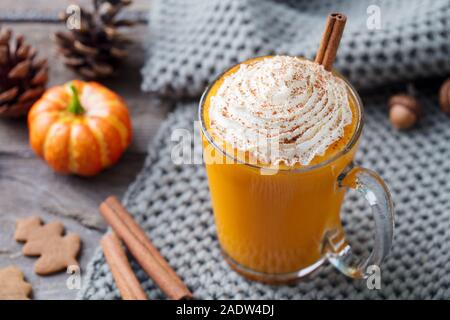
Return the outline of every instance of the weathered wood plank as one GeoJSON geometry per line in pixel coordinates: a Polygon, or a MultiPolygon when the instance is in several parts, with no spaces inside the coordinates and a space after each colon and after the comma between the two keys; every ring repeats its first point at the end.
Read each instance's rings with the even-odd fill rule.
{"type": "Polygon", "coordinates": [[[131,183],[142,166],[145,154],[126,153],[117,165],[92,178],[82,178],[74,176],[62,176],[53,172],[45,163],[32,155],[28,157],[23,157],[16,155],[0,155],[0,214],[8,214],[12,215],[38,213],[44,212],[51,215],[68,217],[90,228],[104,229],[103,221],[98,213],[97,207],[103,199],[112,194],[121,196],[127,187],[131,183]]]}
{"type": "MultiPolygon", "coordinates": [[[[0,21],[58,21],[58,14],[63,11],[71,4],[78,4],[87,8],[92,8],[92,0],[21,0],[2,0],[0,3],[0,21]]],[[[135,19],[141,22],[146,21],[147,15],[150,5],[150,0],[134,0],[132,4],[123,12],[123,17],[135,19]]]]}
{"type": "MultiPolygon", "coordinates": [[[[119,78],[103,82],[122,96],[129,106],[134,126],[134,141],[117,165],[95,177],[87,179],[71,176],[61,176],[55,173],[42,161],[35,156],[28,146],[28,133],[25,119],[13,121],[0,120],[0,267],[14,264],[21,268],[34,289],[33,299],[73,299],[77,291],[68,290],[66,286],[67,274],[63,273],[46,277],[39,277],[32,272],[34,258],[23,257],[20,253],[21,245],[16,243],[13,239],[15,220],[20,217],[26,217],[33,214],[41,216],[46,222],[59,219],[66,225],[68,232],[76,232],[80,234],[83,244],[80,260],[82,273],[98,244],[99,239],[105,226],[98,213],[97,208],[99,204],[107,195],[114,194],[121,197],[140,169],[143,163],[147,146],[170,108],[170,104],[140,92],[140,68],[144,61],[144,50],[142,46],[146,36],[146,26],[138,26],[130,34],[134,42],[129,57],[124,63],[119,78]]],[[[4,23],[16,32],[26,34],[28,42],[39,48],[40,55],[48,57],[50,64],[50,86],[63,83],[77,77],[74,73],[64,67],[49,36],[55,31],[63,28],[61,24],[44,23],[4,23]]],[[[5,8],[5,1],[0,1],[0,11],[5,8]]],[[[51,2],[37,0],[30,8],[38,2],[51,2]]]]}

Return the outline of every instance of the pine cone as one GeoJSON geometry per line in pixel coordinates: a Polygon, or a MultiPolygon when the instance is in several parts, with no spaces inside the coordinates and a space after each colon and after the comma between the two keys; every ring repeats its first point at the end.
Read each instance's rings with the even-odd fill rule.
{"type": "MultiPolygon", "coordinates": [[[[134,22],[116,17],[122,8],[132,3],[132,0],[93,0],[94,12],[89,12],[81,7],[81,20],[79,29],[73,29],[68,32],[59,32],[55,33],[54,38],[64,58],[65,64],[86,78],[91,79],[105,78],[114,74],[116,68],[121,59],[128,55],[125,48],[129,41],[118,32],[117,28],[125,26],[132,26],[134,22]]],[[[65,21],[70,17],[64,13],[61,18],[65,21]]]]}
{"type": "Polygon", "coordinates": [[[398,94],[391,97],[388,102],[389,112],[389,116],[391,123],[395,128],[400,129],[406,129],[410,128],[416,124],[422,113],[420,105],[417,99],[413,95],[403,94],[398,94]]]}
{"type": "Polygon", "coordinates": [[[1,28],[0,31],[0,117],[6,117],[15,118],[26,115],[32,105],[44,92],[48,77],[48,69],[46,59],[35,60],[37,50],[24,42],[24,37],[20,35],[13,39],[11,29],[1,28]]]}

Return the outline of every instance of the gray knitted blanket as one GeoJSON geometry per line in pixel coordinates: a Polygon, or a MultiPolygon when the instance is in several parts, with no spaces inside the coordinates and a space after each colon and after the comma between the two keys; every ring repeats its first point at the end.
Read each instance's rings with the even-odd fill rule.
{"type": "MultiPolygon", "coordinates": [[[[366,124],[357,158],[357,163],[376,171],[386,180],[392,192],[396,208],[396,231],[393,251],[381,267],[382,289],[369,291],[365,282],[348,279],[330,266],[325,266],[309,280],[291,286],[270,286],[248,281],[231,270],[221,256],[216,236],[205,172],[202,165],[176,165],[171,160],[171,152],[177,141],[172,141],[170,133],[176,128],[185,128],[192,131],[192,122],[196,114],[196,104],[180,104],[163,124],[149,149],[149,155],[141,172],[122,201],[198,299],[269,299],[412,298],[450,298],[450,167],[450,120],[438,108],[435,91],[421,92],[425,114],[418,127],[408,132],[397,132],[389,125],[385,107],[388,95],[385,89],[381,88],[372,94],[364,96],[366,124]]],[[[183,0],[153,1],[150,18],[151,37],[148,62],[143,69],[143,89],[170,96],[197,96],[211,79],[229,65],[252,56],[273,53],[302,54],[312,58],[318,45],[326,15],[331,11],[343,11],[350,17],[335,66],[360,88],[375,87],[381,84],[450,73],[450,4],[447,0],[439,1],[355,1],[183,0]],[[381,29],[368,30],[366,24],[368,3],[378,5],[381,10],[381,29]]],[[[372,220],[363,200],[351,192],[347,196],[342,211],[346,232],[355,252],[363,255],[371,248],[372,220]]],[[[111,274],[99,248],[83,277],[83,288],[78,295],[82,299],[111,299],[120,298],[111,274]]],[[[130,258],[140,281],[151,299],[165,298],[139,266],[130,258]]],[[[200,156],[201,145],[194,145],[195,155],[200,156]]]]}
{"type": "MultiPolygon", "coordinates": [[[[309,280],[292,286],[270,286],[245,280],[229,268],[221,255],[216,237],[205,171],[202,165],[175,165],[171,160],[171,152],[178,141],[172,141],[169,132],[177,127],[193,131],[192,125],[196,112],[196,105],[183,105],[178,107],[161,127],[155,140],[149,149],[149,156],[142,171],[123,199],[126,206],[163,254],[193,292],[197,299],[277,299],[404,298],[450,298],[450,160],[450,119],[439,110],[436,99],[424,99],[426,113],[418,128],[407,133],[392,130],[387,118],[385,106],[387,95],[366,96],[366,123],[356,163],[377,171],[387,182],[393,195],[396,207],[396,231],[394,249],[381,268],[382,290],[368,290],[365,281],[350,280],[329,266],[323,268],[309,280]]],[[[364,201],[354,193],[348,193],[342,212],[350,242],[357,253],[367,253],[371,244],[372,232],[372,220],[364,201]]],[[[85,299],[109,299],[120,298],[102,252],[98,249],[83,278],[84,286],[78,297],[85,299]]],[[[132,264],[141,282],[151,299],[165,298],[138,265],[132,264]]],[[[195,145],[196,156],[200,156],[201,146],[195,145]]]]}

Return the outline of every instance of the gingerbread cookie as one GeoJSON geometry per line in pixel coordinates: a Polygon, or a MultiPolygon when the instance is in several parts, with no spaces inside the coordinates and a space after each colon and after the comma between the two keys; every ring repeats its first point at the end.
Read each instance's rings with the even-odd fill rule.
{"type": "Polygon", "coordinates": [[[47,275],[59,271],[66,270],[69,265],[78,265],[76,258],[80,249],[80,238],[78,234],[70,234],[63,236],[64,231],[64,227],[61,223],[56,221],[43,225],[40,217],[29,217],[31,218],[18,219],[15,235],[15,241],[25,242],[22,252],[27,256],[40,256],[35,264],[34,271],[40,275],[47,275]]]}
{"type": "Polygon", "coordinates": [[[22,272],[19,268],[12,266],[0,269],[0,300],[28,300],[31,293],[32,289],[31,285],[24,280],[24,276],[22,272]]]}

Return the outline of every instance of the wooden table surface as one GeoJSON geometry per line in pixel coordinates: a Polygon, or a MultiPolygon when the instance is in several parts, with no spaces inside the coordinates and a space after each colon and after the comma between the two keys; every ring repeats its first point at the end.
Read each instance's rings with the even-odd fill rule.
{"type": "MultiPolygon", "coordinates": [[[[147,0],[134,0],[133,4],[127,11],[128,16],[140,20],[139,24],[127,33],[134,40],[128,57],[119,71],[120,77],[102,83],[119,93],[126,100],[131,112],[134,131],[134,140],[118,164],[112,168],[93,178],[81,178],[73,176],[62,176],[55,173],[30,150],[26,123],[25,119],[12,121],[0,119],[0,268],[10,265],[15,265],[21,268],[33,288],[33,299],[73,299],[76,295],[76,290],[69,290],[66,285],[69,275],[63,272],[58,274],[44,277],[37,276],[32,271],[35,258],[24,257],[21,253],[22,245],[15,242],[13,238],[16,218],[38,215],[46,222],[58,219],[65,224],[67,232],[75,232],[80,234],[82,241],[82,251],[79,258],[83,280],[83,272],[94,251],[105,228],[97,209],[101,201],[109,195],[113,194],[121,197],[142,166],[148,145],[171,106],[169,102],[160,100],[140,91],[140,69],[145,60],[143,44],[146,40],[146,30],[145,19],[149,5],[147,0]]],[[[79,3],[90,7],[90,0],[1,0],[0,5],[0,24],[13,29],[16,34],[24,34],[27,41],[38,49],[40,57],[47,57],[50,65],[49,86],[60,84],[78,77],[64,66],[50,37],[56,30],[64,30],[65,26],[57,20],[57,14],[62,11],[71,3],[79,3]]]]}

